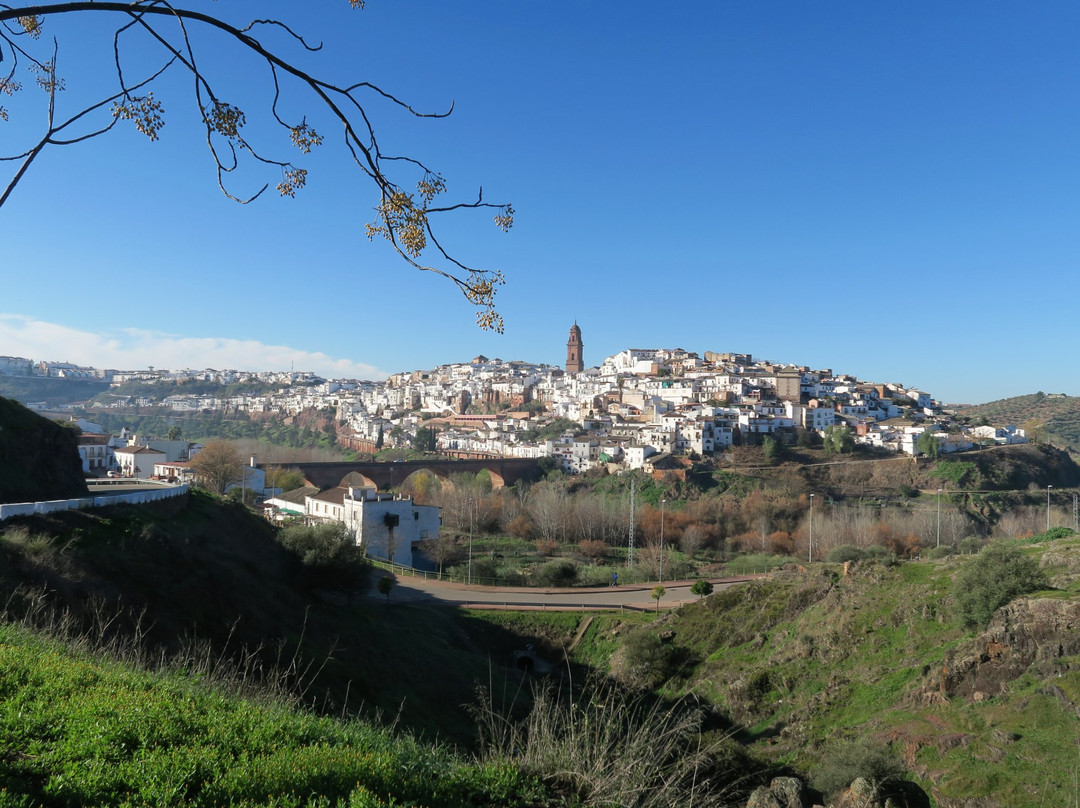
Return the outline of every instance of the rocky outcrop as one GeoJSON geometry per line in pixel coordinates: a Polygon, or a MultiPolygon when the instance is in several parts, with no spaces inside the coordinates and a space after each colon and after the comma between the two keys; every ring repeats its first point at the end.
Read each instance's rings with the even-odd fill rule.
{"type": "Polygon", "coordinates": [[[766,786],[759,786],[750,796],[746,808],[806,808],[812,804],[801,781],[794,777],[776,777],[766,786]]]}
{"type": "MultiPolygon", "coordinates": [[[[883,786],[865,778],[858,777],[829,803],[827,808],[929,808],[930,803],[926,794],[914,783],[891,780],[883,786]]],[[[799,779],[794,777],[776,777],[766,786],[759,786],[750,796],[745,808],[825,808],[813,799],[822,795],[805,787],[799,779]]]]}
{"type": "Polygon", "coordinates": [[[1050,550],[1043,554],[1039,566],[1048,576],[1050,585],[1056,589],[1065,589],[1080,578],[1080,554],[1071,549],[1061,549],[1059,550],[1050,550]]]}
{"type": "Polygon", "coordinates": [[[927,702],[942,698],[962,697],[980,701],[1003,693],[1009,683],[1034,666],[1042,674],[1065,672],[1056,660],[1080,653],[1080,602],[1041,598],[1020,598],[997,610],[985,632],[959,646],[947,657],[941,670],[921,693],[927,702]]]}

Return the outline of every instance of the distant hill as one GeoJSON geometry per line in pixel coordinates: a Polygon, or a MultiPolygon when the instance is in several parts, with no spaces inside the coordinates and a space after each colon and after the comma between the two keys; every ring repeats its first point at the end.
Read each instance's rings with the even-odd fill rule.
{"type": "Polygon", "coordinates": [[[969,418],[974,425],[985,418],[987,422],[997,425],[1012,424],[1036,432],[1036,439],[1040,430],[1044,433],[1044,438],[1054,444],[1080,452],[1080,397],[1038,392],[1038,393],[1004,399],[958,409],[956,414],[969,418]]]}
{"type": "Polygon", "coordinates": [[[65,404],[85,402],[109,389],[109,383],[105,381],[82,379],[67,379],[40,377],[25,377],[0,375],[0,395],[23,403],[46,402],[53,404],[65,404]]]}

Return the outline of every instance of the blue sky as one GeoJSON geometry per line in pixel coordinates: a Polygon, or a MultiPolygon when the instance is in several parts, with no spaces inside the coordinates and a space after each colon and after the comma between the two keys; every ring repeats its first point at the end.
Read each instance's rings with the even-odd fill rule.
{"type": "MultiPolygon", "coordinates": [[[[513,202],[515,229],[502,235],[486,213],[446,222],[441,237],[460,258],[507,273],[497,304],[507,323],[502,336],[476,329],[473,308],[445,280],[413,271],[363,232],[377,199],[309,102],[288,102],[328,137],[319,151],[304,159],[279,139],[261,141],[310,170],[308,187],[293,200],[268,195],[244,208],[222,197],[197,127],[186,77],[178,73],[155,92],[167,109],[161,142],[151,143],[127,125],[97,140],[44,153],[0,212],[0,353],[107,366],[295,368],[369,378],[483,355],[562,364],[570,325],[581,324],[587,365],[630,346],[735,351],[922,387],[946,402],[979,402],[1037,391],[1079,393],[1075,356],[1080,215],[1080,6],[1070,2],[685,2],[675,3],[503,0],[460,3],[372,0],[358,13],[344,1],[194,3],[235,21],[274,14],[325,47],[302,64],[335,82],[373,81],[426,111],[456,105],[448,120],[414,120],[378,103],[371,110],[385,151],[416,156],[444,174],[452,196],[513,202]]],[[[110,40],[95,41],[96,22],[46,23],[59,40],[64,110],[101,82],[110,40]]],[[[217,77],[222,96],[245,107],[251,133],[260,132],[265,71],[209,40],[203,63],[217,77]]],[[[42,95],[32,88],[3,101],[13,120],[0,125],[0,151],[19,150],[43,118],[42,95]]],[[[237,178],[241,191],[278,178],[266,171],[237,178]]],[[[137,64],[150,54],[137,43],[130,52],[137,64]]]]}

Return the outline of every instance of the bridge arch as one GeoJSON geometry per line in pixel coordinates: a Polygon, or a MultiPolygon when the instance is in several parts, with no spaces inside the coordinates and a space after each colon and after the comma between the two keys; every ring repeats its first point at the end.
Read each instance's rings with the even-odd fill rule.
{"type": "Polygon", "coordinates": [[[534,458],[494,458],[462,460],[430,460],[387,462],[318,462],[292,464],[302,472],[309,483],[321,489],[331,488],[341,484],[343,478],[353,472],[359,473],[368,484],[374,484],[381,492],[396,488],[418,469],[425,469],[441,478],[447,478],[457,473],[468,473],[475,474],[486,469],[491,476],[493,488],[509,486],[522,479],[531,480],[541,476],[538,461],[534,458]]]}

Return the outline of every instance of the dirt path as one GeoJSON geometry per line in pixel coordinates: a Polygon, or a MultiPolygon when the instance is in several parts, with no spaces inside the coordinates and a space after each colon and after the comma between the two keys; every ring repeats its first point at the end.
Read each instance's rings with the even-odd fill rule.
{"type": "MultiPolygon", "coordinates": [[[[665,593],[658,603],[652,596],[654,585],[561,589],[515,588],[474,586],[437,581],[397,574],[395,586],[390,597],[391,603],[421,603],[478,608],[577,610],[610,610],[631,609],[635,610],[670,609],[698,598],[689,591],[694,581],[676,581],[663,583],[665,593]]],[[[713,580],[714,592],[761,576],[756,575],[713,580]]],[[[383,597],[375,593],[373,597],[383,597]]]]}

